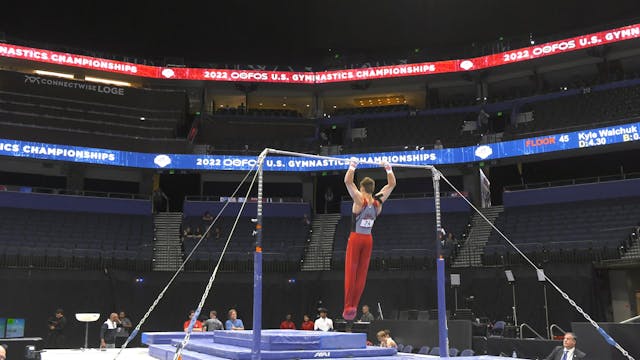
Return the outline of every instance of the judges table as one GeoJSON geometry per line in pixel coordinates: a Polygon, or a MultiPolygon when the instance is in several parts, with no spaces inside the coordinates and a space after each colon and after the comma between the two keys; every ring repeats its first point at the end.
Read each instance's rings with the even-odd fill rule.
{"type": "MultiPolygon", "coordinates": [[[[388,329],[391,331],[391,336],[397,343],[407,345],[409,344],[418,350],[423,344],[431,347],[438,346],[438,320],[376,320],[369,325],[368,339],[377,344],[376,334],[379,330],[388,329]]],[[[448,334],[450,347],[454,347],[461,351],[464,349],[471,349],[472,343],[472,331],[471,322],[467,320],[448,320],[448,334]]]]}
{"type": "Polygon", "coordinates": [[[562,341],[542,339],[524,339],[495,337],[474,337],[473,341],[476,354],[482,353],[482,349],[486,349],[486,354],[499,356],[502,354],[510,357],[514,350],[519,358],[542,359],[549,355],[554,348],[562,345],[562,341]]]}

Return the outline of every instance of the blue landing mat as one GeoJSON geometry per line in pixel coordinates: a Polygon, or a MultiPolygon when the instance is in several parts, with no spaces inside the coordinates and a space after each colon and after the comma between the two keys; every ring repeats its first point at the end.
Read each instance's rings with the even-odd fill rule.
{"type": "MultiPolygon", "coordinates": [[[[183,332],[144,332],[142,335],[142,343],[149,345],[154,344],[170,344],[172,340],[179,339],[184,339],[185,333],[183,332]]],[[[212,342],[213,336],[213,332],[192,332],[191,339],[210,339],[212,342]]]]}
{"type": "MultiPolygon", "coordinates": [[[[322,350],[345,349],[366,349],[366,334],[360,333],[323,332],[313,331],[289,330],[262,330],[261,335],[261,350],[281,351],[288,350],[322,350]]],[[[253,338],[253,332],[249,330],[243,331],[214,331],[214,342],[220,344],[233,345],[248,348],[252,348],[253,338]]]]}
{"type": "MultiPolygon", "coordinates": [[[[261,358],[267,360],[300,359],[327,358],[366,357],[379,357],[392,356],[396,354],[396,349],[391,348],[371,347],[357,349],[310,350],[287,350],[281,351],[261,350],[261,358]]],[[[233,360],[247,360],[251,359],[251,348],[215,343],[205,340],[191,340],[185,349],[205,354],[233,360]]],[[[178,345],[181,340],[173,340],[172,345],[178,345]]]]}
{"type": "MultiPolygon", "coordinates": [[[[339,358],[332,360],[419,360],[440,359],[440,357],[423,355],[399,353],[393,356],[369,357],[361,357],[339,358]]],[[[149,355],[160,360],[173,360],[173,356],[175,353],[175,347],[168,345],[151,345],[149,348],[149,355]]],[[[182,360],[226,360],[223,358],[209,355],[187,350],[184,350],[182,354],[182,360]]],[[[506,358],[502,357],[490,356],[484,355],[485,356],[463,357],[455,357],[456,360],[502,360],[506,358]]]]}
{"type": "MultiPolygon", "coordinates": [[[[162,345],[159,344],[155,345],[149,345],[149,355],[154,358],[161,360],[172,360],[175,353],[176,348],[170,345],[162,345]]],[[[216,357],[187,350],[182,351],[182,360],[227,360],[225,359],[216,357]]]]}

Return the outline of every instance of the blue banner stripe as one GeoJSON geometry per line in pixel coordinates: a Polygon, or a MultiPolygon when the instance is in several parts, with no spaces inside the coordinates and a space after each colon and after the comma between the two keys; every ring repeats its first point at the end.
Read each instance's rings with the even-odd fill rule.
{"type": "MultiPolygon", "coordinates": [[[[507,141],[483,145],[433,150],[429,150],[341,155],[336,157],[347,159],[354,156],[367,161],[387,161],[394,163],[421,165],[447,165],[523,156],[615,144],[640,140],[639,122],[587,130],[507,141]]],[[[160,169],[208,170],[249,170],[257,160],[256,156],[173,154],[154,154],[50,144],[0,139],[0,155],[5,156],[31,158],[128,167],[160,169]]],[[[269,156],[265,161],[264,170],[294,172],[339,170],[347,167],[346,162],[319,160],[299,157],[269,156]]]]}

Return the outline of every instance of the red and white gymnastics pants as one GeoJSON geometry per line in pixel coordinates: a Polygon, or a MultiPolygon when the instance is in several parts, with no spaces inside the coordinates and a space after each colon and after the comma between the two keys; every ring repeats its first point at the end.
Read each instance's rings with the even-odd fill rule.
{"type": "Polygon", "coordinates": [[[370,259],[372,251],[373,240],[371,234],[363,234],[351,232],[349,237],[346,251],[345,266],[345,278],[344,285],[345,289],[343,317],[347,320],[353,320],[357,313],[357,309],[360,299],[365,287],[370,259]]]}

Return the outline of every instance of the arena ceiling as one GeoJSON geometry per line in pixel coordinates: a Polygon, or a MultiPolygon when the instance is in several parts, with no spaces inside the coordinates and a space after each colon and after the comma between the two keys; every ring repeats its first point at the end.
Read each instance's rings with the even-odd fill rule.
{"type": "Polygon", "coordinates": [[[355,63],[374,59],[411,56],[412,51],[422,56],[491,41],[531,35],[535,38],[628,22],[640,16],[640,3],[636,0],[591,1],[587,0],[540,0],[533,2],[506,0],[321,0],[209,1],[163,2],[143,0],[139,1],[33,2],[6,2],[0,12],[0,30],[9,39],[19,39],[138,57],[153,59],[168,57],[185,58],[187,62],[249,63],[277,65],[314,65],[340,55],[355,63]]]}

